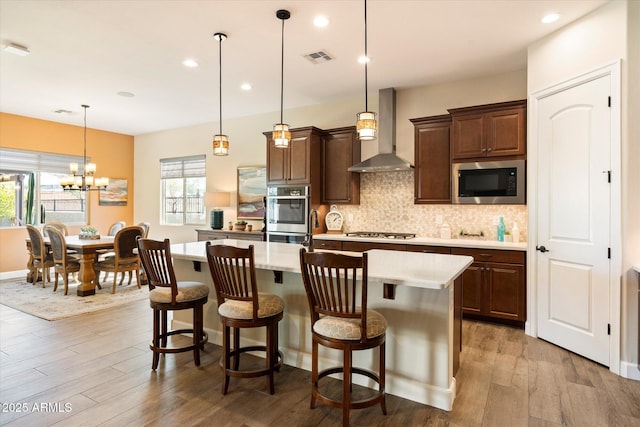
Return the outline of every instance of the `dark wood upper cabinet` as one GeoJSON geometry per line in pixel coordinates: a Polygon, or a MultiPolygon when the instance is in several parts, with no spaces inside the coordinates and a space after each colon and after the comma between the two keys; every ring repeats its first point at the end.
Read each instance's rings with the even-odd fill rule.
{"type": "Polygon", "coordinates": [[[452,117],[452,160],[463,160],[467,161],[471,159],[485,160],[489,157],[499,157],[506,156],[523,158],[526,153],[526,100],[521,100],[494,104],[452,109],[448,110],[452,117]]]}
{"type": "Polygon", "coordinates": [[[326,130],[322,140],[322,191],[321,202],[325,204],[359,204],[360,184],[360,174],[348,171],[349,167],[360,161],[361,153],[361,144],[356,135],[356,127],[348,127],[326,130]]]}
{"type": "Polygon", "coordinates": [[[442,204],[451,203],[451,145],[450,140],[452,119],[450,115],[440,115],[409,120],[414,124],[414,150],[415,156],[414,161],[415,165],[414,176],[414,203],[419,204],[437,203],[442,204]]]}
{"type": "Polygon", "coordinates": [[[316,188],[320,189],[321,167],[321,158],[320,154],[321,146],[322,131],[314,127],[291,129],[292,138],[288,148],[276,148],[272,136],[272,132],[263,132],[267,139],[267,178],[268,184],[285,184],[310,185],[316,188]]]}

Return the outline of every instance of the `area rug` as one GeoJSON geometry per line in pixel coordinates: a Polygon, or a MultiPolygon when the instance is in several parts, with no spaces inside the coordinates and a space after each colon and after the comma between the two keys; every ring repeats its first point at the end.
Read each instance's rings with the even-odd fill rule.
{"type": "Polygon", "coordinates": [[[127,285],[127,278],[121,286],[117,286],[116,293],[111,295],[112,282],[108,280],[102,284],[102,289],[96,289],[96,295],[80,297],[76,294],[78,283],[70,282],[68,295],[64,296],[64,283],[59,283],[57,291],[53,293],[53,282],[47,283],[44,289],[40,281],[35,285],[19,279],[8,279],[0,281],[0,303],[31,315],[52,321],[105,309],[148,298],[148,286],[143,286],[139,290],[134,279],[131,285],[127,285]]]}

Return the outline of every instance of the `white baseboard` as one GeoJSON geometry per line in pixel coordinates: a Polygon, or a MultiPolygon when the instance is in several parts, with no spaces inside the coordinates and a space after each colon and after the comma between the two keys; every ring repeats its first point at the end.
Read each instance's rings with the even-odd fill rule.
{"type": "Polygon", "coordinates": [[[626,378],[640,381],[640,370],[637,365],[629,362],[622,361],[621,363],[620,376],[626,378]]]}
{"type": "Polygon", "coordinates": [[[12,271],[4,272],[0,272],[0,280],[13,279],[25,279],[28,272],[27,268],[24,270],[12,271]]]}

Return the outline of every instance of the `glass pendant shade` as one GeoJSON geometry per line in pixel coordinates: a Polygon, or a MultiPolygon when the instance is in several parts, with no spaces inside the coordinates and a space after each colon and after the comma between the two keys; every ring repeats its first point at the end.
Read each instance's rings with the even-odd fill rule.
{"type": "Polygon", "coordinates": [[[357,114],[357,122],[356,126],[359,140],[371,140],[376,139],[377,128],[376,113],[367,111],[365,112],[361,112],[357,114]]]}
{"type": "Polygon", "coordinates": [[[212,146],[213,144],[213,154],[219,156],[224,156],[228,155],[229,149],[229,143],[227,135],[216,134],[218,135],[214,135],[213,141],[212,146]]]}
{"type": "Polygon", "coordinates": [[[280,124],[274,124],[273,137],[275,147],[282,148],[287,148],[291,139],[291,133],[289,130],[289,125],[280,123],[280,124]]]}

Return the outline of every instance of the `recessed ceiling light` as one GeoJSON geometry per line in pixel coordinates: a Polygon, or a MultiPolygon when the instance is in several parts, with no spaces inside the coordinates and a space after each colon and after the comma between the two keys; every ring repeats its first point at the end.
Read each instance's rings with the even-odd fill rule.
{"type": "Polygon", "coordinates": [[[130,92],[124,91],[119,91],[121,92],[117,92],[117,95],[124,97],[126,97],[130,98],[135,96],[136,95],[130,92]]]}
{"type": "Polygon", "coordinates": [[[12,43],[8,43],[4,48],[5,51],[19,56],[26,56],[30,54],[30,52],[28,48],[17,44],[12,43]]]}
{"type": "Polygon", "coordinates": [[[369,57],[363,55],[358,58],[358,62],[362,64],[364,64],[370,62],[370,58],[367,58],[369,57]]]}
{"type": "Polygon", "coordinates": [[[328,26],[329,22],[329,19],[324,16],[318,16],[314,18],[313,22],[316,27],[322,28],[328,26]]]}
{"type": "Polygon", "coordinates": [[[545,15],[541,20],[541,22],[546,24],[551,23],[552,23],[558,20],[560,16],[558,13],[552,13],[545,15]]]}
{"type": "Polygon", "coordinates": [[[251,84],[247,83],[243,83],[242,85],[241,83],[241,89],[247,91],[251,90],[252,88],[251,84]]]}
{"type": "Polygon", "coordinates": [[[187,67],[192,68],[198,67],[198,65],[199,65],[197,61],[193,59],[187,59],[183,61],[182,64],[187,67]]]}

